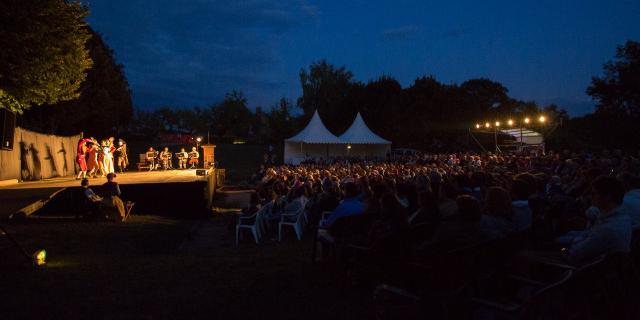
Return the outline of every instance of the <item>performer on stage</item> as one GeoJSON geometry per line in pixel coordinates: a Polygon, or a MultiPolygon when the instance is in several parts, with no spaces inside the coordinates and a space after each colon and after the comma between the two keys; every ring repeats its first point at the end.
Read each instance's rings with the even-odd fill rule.
{"type": "Polygon", "coordinates": [[[110,141],[108,140],[103,140],[102,150],[103,152],[103,161],[104,171],[106,174],[110,173],[114,173],[113,164],[113,155],[111,152],[111,148],[110,141]]]}
{"type": "Polygon", "coordinates": [[[117,164],[120,172],[123,173],[125,169],[128,165],[127,148],[126,142],[124,141],[125,140],[119,139],[118,143],[118,147],[115,152],[115,156],[117,157],[117,164]]]}
{"type": "Polygon", "coordinates": [[[181,151],[177,153],[176,154],[177,157],[179,162],[179,169],[186,169],[187,167],[188,154],[183,147],[182,149],[181,147],[181,151]]]}
{"type": "Polygon", "coordinates": [[[80,168],[80,171],[76,179],[81,179],[86,178],[87,172],[86,154],[87,150],[87,143],[91,140],[87,138],[83,138],[78,141],[77,150],[76,162],[77,162],[80,168]]]}
{"type": "Polygon", "coordinates": [[[147,160],[149,163],[150,167],[149,171],[156,169],[156,161],[157,153],[154,149],[153,147],[149,147],[149,148],[146,154],[147,160]]]}
{"type": "Polygon", "coordinates": [[[163,151],[160,154],[160,158],[162,162],[163,169],[166,170],[171,168],[172,169],[171,159],[172,157],[172,153],[170,152],[168,147],[165,147],[163,151]]]}
{"type": "Polygon", "coordinates": [[[196,148],[197,147],[192,147],[192,151],[189,154],[189,161],[190,169],[196,168],[199,163],[199,153],[196,148]]]}
{"type": "MultiPolygon", "coordinates": [[[[98,163],[99,144],[92,136],[87,144],[88,148],[88,176],[96,177],[98,171],[100,171],[100,167],[98,163]]],[[[103,174],[103,172],[100,173],[103,174]]]]}

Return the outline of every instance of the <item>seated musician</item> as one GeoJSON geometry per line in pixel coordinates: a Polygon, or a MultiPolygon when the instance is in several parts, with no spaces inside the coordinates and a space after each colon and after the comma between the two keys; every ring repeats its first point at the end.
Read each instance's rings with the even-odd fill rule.
{"type": "Polygon", "coordinates": [[[188,153],[186,152],[184,148],[181,148],[180,152],[176,153],[179,163],[179,168],[182,169],[186,169],[188,157],[188,153]]]}
{"type": "Polygon", "coordinates": [[[196,168],[199,163],[199,152],[198,152],[196,147],[192,147],[192,151],[189,154],[189,161],[190,169],[196,168]]]}
{"type": "Polygon", "coordinates": [[[156,156],[157,152],[155,151],[153,147],[149,147],[149,148],[146,154],[147,160],[149,162],[150,168],[149,170],[151,171],[152,170],[157,169],[156,156]]]}
{"type": "Polygon", "coordinates": [[[172,155],[168,147],[165,147],[163,151],[160,154],[160,158],[162,162],[162,166],[164,170],[166,170],[172,168],[171,161],[172,155]]]}

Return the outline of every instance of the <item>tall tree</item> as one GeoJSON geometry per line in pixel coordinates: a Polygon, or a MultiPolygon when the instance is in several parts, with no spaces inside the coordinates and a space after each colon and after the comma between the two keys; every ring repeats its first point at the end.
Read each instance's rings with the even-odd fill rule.
{"type": "Polygon", "coordinates": [[[323,60],[312,63],[308,70],[302,69],[300,72],[300,79],[302,90],[302,95],[298,100],[298,104],[302,109],[304,113],[305,119],[309,119],[315,110],[318,110],[327,128],[335,134],[340,134],[346,130],[356,115],[357,108],[350,99],[354,90],[362,85],[354,82],[353,78],[353,74],[344,67],[337,68],[323,60]]]}
{"type": "Polygon", "coordinates": [[[46,104],[40,107],[27,110],[20,119],[21,125],[45,132],[60,134],[74,134],[81,130],[86,129],[93,135],[112,135],[127,128],[133,116],[133,108],[131,94],[128,83],[123,70],[123,66],[116,62],[113,50],[105,43],[100,35],[92,30],[88,29],[92,36],[87,43],[93,64],[88,71],[87,79],[83,83],[80,90],[81,94],[79,98],[74,100],[61,102],[52,105],[46,104]]]}
{"type": "Polygon", "coordinates": [[[633,41],[628,41],[623,45],[618,47],[615,54],[614,60],[607,62],[604,66],[604,77],[593,77],[591,85],[587,89],[587,94],[597,101],[596,113],[608,113],[632,116],[634,118],[640,117],[640,43],[633,41]]]}
{"type": "Polygon", "coordinates": [[[247,101],[242,92],[233,90],[235,91],[227,93],[223,101],[216,105],[212,106],[213,126],[213,134],[220,137],[232,137],[247,138],[249,133],[252,114],[247,105],[247,101]]]}
{"type": "Polygon", "coordinates": [[[0,106],[20,113],[34,105],[50,104],[75,99],[80,95],[80,87],[86,77],[86,71],[91,67],[92,61],[85,43],[90,37],[84,20],[88,10],[78,2],[61,0],[0,0],[0,20],[3,24],[0,33],[0,106]]]}

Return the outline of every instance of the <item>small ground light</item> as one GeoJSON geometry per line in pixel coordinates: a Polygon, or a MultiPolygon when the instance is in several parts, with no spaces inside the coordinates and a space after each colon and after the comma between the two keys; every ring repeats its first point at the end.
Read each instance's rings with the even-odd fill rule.
{"type": "Polygon", "coordinates": [[[347,145],[347,149],[351,149],[353,147],[351,145],[347,145]]]}
{"type": "Polygon", "coordinates": [[[514,123],[513,120],[508,120],[508,124],[509,126],[513,126],[514,123]]]}
{"type": "Polygon", "coordinates": [[[480,124],[476,124],[476,128],[479,129],[481,127],[480,124]]]}
{"type": "Polygon", "coordinates": [[[486,122],[485,125],[486,128],[489,128],[490,127],[490,123],[488,122],[486,122]]]}
{"type": "Polygon", "coordinates": [[[46,264],[46,258],[47,254],[46,250],[42,249],[44,250],[39,250],[35,252],[32,256],[32,262],[34,266],[41,266],[46,264]]]}
{"type": "Polygon", "coordinates": [[[530,121],[530,119],[529,118],[525,118],[524,121],[524,122],[528,124],[530,121]]]}
{"type": "Polygon", "coordinates": [[[495,124],[496,127],[499,127],[500,126],[500,122],[498,121],[496,121],[495,124]]]}

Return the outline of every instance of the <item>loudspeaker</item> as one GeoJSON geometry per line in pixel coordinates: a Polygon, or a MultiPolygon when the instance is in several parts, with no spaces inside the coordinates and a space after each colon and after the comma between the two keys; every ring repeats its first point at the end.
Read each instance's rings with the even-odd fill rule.
{"type": "Polygon", "coordinates": [[[207,170],[205,169],[196,169],[196,175],[199,176],[206,176],[207,174],[207,170]]]}
{"type": "Polygon", "coordinates": [[[0,108],[0,143],[1,141],[0,149],[5,150],[12,150],[13,148],[14,137],[16,121],[16,114],[13,112],[4,108],[0,108]]]}

